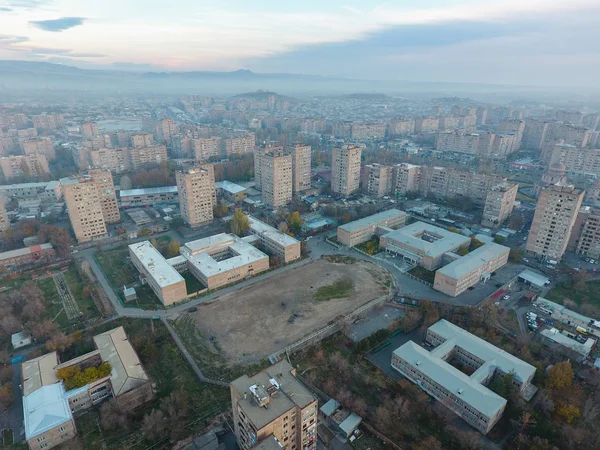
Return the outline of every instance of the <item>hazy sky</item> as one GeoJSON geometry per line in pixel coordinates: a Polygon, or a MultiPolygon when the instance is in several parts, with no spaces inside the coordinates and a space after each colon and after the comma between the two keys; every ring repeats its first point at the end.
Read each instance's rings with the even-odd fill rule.
{"type": "Polygon", "coordinates": [[[373,79],[482,82],[516,84],[595,85],[600,66],[599,0],[393,0],[380,2],[365,0],[172,0],[0,0],[0,59],[51,61],[85,67],[166,70],[226,70],[249,69],[260,72],[286,72],[373,79]]]}

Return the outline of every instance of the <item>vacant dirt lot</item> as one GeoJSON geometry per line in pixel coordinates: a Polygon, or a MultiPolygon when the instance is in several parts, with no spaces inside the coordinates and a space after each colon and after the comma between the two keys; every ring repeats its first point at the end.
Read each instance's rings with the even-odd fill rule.
{"type": "Polygon", "coordinates": [[[193,313],[194,320],[203,335],[214,336],[226,356],[235,362],[250,362],[266,356],[298,340],[309,333],[326,325],[337,316],[346,314],[367,302],[387,292],[387,286],[390,276],[386,270],[374,264],[363,261],[357,261],[352,264],[334,263],[323,260],[319,260],[302,267],[288,271],[251,286],[221,297],[214,303],[200,306],[197,312],[193,313]],[[328,286],[339,280],[350,279],[355,283],[350,295],[344,298],[319,301],[314,300],[314,293],[319,287],[328,286]]]}

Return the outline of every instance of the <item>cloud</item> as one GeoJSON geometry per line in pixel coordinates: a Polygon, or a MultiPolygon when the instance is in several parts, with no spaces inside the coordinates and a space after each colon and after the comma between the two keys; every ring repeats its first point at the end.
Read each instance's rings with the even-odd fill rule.
{"type": "Polygon", "coordinates": [[[14,10],[12,8],[4,7],[0,7],[0,12],[10,12],[14,10]]]}
{"type": "Polygon", "coordinates": [[[8,0],[4,2],[5,6],[10,8],[2,9],[3,10],[13,8],[32,9],[36,9],[49,4],[53,3],[53,0],[8,0]]]}
{"type": "Polygon", "coordinates": [[[63,18],[48,20],[31,21],[28,23],[45,31],[54,32],[59,32],[78,26],[83,25],[85,18],[79,17],[61,17],[63,18]]]}
{"type": "Polygon", "coordinates": [[[29,37],[22,36],[10,35],[0,34],[0,47],[7,47],[16,44],[29,41],[29,37]]]}

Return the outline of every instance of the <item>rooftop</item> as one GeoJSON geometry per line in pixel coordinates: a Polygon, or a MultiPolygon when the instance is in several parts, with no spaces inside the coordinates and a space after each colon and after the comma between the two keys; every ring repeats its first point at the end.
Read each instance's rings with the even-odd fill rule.
{"type": "Polygon", "coordinates": [[[112,369],[111,378],[111,384],[115,397],[129,391],[147,382],[148,378],[135,351],[128,339],[123,327],[119,327],[101,334],[94,336],[94,341],[100,353],[102,360],[109,363],[112,369]]]}
{"type": "Polygon", "coordinates": [[[504,373],[509,373],[514,372],[515,379],[523,382],[529,379],[535,372],[536,368],[505,351],[495,346],[459,327],[444,319],[442,319],[427,329],[447,340],[453,340],[453,344],[466,350],[478,358],[484,361],[493,361],[495,367],[504,373]]]}
{"type": "Polygon", "coordinates": [[[519,274],[519,278],[520,278],[538,287],[542,287],[550,283],[550,279],[543,275],[533,271],[529,269],[525,269],[524,271],[519,274]]]}
{"type": "Polygon", "coordinates": [[[216,235],[186,243],[181,249],[182,255],[195,266],[201,272],[208,277],[249,264],[269,257],[264,253],[234,234],[221,233],[216,235]],[[230,252],[229,257],[216,259],[212,255],[215,253],[220,253],[228,249],[230,252]]]}
{"type": "Polygon", "coordinates": [[[146,269],[149,272],[159,285],[162,288],[184,281],[183,277],[173,268],[153,245],[148,241],[141,242],[129,245],[130,251],[134,253],[146,269]]]}
{"type": "Polygon", "coordinates": [[[292,237],[256,219],[251,216],[248,216],[250,229],[256,233],[262,235],[271,240],[279,243],[285,247],[297,244],[299,241],[292,237]]]}
{"type": "Polygon", "coordinates": [[[406,212],[396,209],[390,209],[346,224],[340,226],[341,229],[347,232],[351,232],[370,226],[374,226],[384,221],[397,217],[401,217],[406,216],[406,212]]]}
{"type": "Polygon", "coordinates": [[[238,404],[258,431],[294,407],[304,408],[317,400],[308,389],[295,377],[293,368],[285,359],[250,377],[245,375],[231,382],[231,388],[237,391],[240,399],[238,404]],[[271,392],[268,404],[260,407],[252,395],[251,388],[262,387],[264,392],[268,387],[271,392]]]}
{"type": "Polygon", "coordinates": [[[161,187],[147,188],[140,189],[120,190],[119,194],[121,198],[125,197],[134,196],[149,195],[153,195],[165,193],[177,193],[178,191],[177,186],[165,186],[161,187]]]}
{"type": "Polygon", "coordinates": [[[450,278],[458,280],[471,273],[483,265],[505,253],[509,252],[510,248],[494,243],[488,243],[476,249],[464,256],[439,269],[438,272],[450,278]]]}
{"type": "Polygon", "coordinates": [[[38,245],[32,246],[0,253],[0,260],[4,260],[16,257],[23,256],[39,251],[44,250],[52,249],[53,247],[51,243],[46,243],[38,245]]]}
{"type": "Polygon", "coordinates": [[[54,368],[58,365],[58,356],[57,352],[52,352],[22,363],[22,385],[23,395],[27,396],[44,386],[51,385],[58,382],[54,368]]]}
{"type": "Polygon", "coordinates": [[[0,185],[0,190],[8,190],[21,189],[42,188],[46,188],[49,184],[51,182],[33,182],[31,183],[23,183],[3,185],[0,185]]]}
{"type": "Polygon", "coordinates": [[[539,297],[534,303],[539,305],[544,306],[553,311],[556,311],[560,313],[571,317],[579,321],[584,323],[588,323],[595,322],[595,319],[576,312],[569,309],[564,306],[551,301],[541,297],[539,297]]]}
{"type": "Polygon", "coordinates": [[[278,441],[276,437],[271,435],[251,448],[254,450],[281,450],[285,447],[278,441]]]}
{"type": "Polygon", "coordinates": [[[461,246],[466,245],[470,242],[470,238],[460,234],[451,232],[442,228],[422,222],[416,222],[414,223],[384,235],[384,238],[401,243],[429,256],[436,257],[461,246]],[[432,242],[422,239],[423,235],[430,236],[435,238],[432,242]]]}
{"type": "Polygon", "coordinates": [[[246,191],[246,188],[235,183],[225,180],[223,181],[217,182],[216,181],[215,186],[218,190],[219,188],[229,192],[233,194],[235,194],[246,191]]]}
{"type": "Polygon", "coordinates": [[[587,357],[590,353],[595,343],[594,339],[588,338],[585,343],[581,343],[563,334],[558,330],[554,328],[544,329],[540,332],[543,336],[563,346],[568,348],[581,355],[587,357]]]}
{"type": "Polygon", "coordinates": [[[62,424],[69,422],[72,418],[72,414],[68,402],[65,390],[61,383],[44,386],[32,393],[23,397],[25,436],[27,440],[44,433],[62,424]]]}

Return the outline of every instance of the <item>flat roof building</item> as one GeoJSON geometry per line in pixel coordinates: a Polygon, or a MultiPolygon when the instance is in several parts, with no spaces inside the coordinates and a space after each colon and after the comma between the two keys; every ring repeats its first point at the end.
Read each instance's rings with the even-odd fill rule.
{"type": "Polygon", "coordinates": [[[236,203],[240,202],[247,198],[248,194],[248,190],[244,187],[230,181],[224,180],[225,181],[216,182],[215,184],[217,192],[217,196],[223,198],[228,201],[236,203]]]}
{"type": "Polygon", "coordinates": [[[157,296],[165,306],[181,301],[187,298],[187,291],[184,278],[167,261],[153,245],[148,241],[128,245],[129,253],[133,263],[141,274],[144,276],[147,282],[157,296]]]}
{"type": "Polygon", "coordinates": [[[343,147],[334,147],[332,151],[331,178],[331,186],[332,192],[339,194],[345,197],[349,196],[359,189],[360,185],[361,159],[362,151],[361,147],[355,146],[347,145],[343,147]]]}
{"type": "Polygon", "coordinates": [[[123,190],[119,190],[119,201],[121,207],[142,206],[150,206],[159,204],[178,203],[179,201],[177,186],[163,186],[163,187],[123,190]]]}
{"type": "Polygon", "coordinates": [[[435,348],[429,351],[411,341],[394,350],[391,363],[392,367],[478,430],[486,435],[500,418],[506,406],[507,401],[486,387],[494,376],[504,376],[512,374],[514,386],[521,392],[528,388],[535,373],[535,367],[496,347],[448,321],[442,319],[427,329],[426,342],[435,348]],[[476,370],[473,374],[468,376],[446,361],[455,360],[476,370]]]}
{"type": "Polygon", "coordinates": [[[296,370],[287,361],[283,360],[270,367],[251,376],[244,375],[230,383],[234,428],[237,440],[242,450],[247,450],[262,442],[276,438],[286,448],[294,449],[313,450],[317,448],[317,423],[318,403],[315,397],[296,377],[296,370]]]}
{"type": "Polygon", "coordinates": [[[51,243],[46,243],[32,246],[0,253],[0,271],[18,268],[20,266],[48,261],[52,259],[57,255],[51,243]]]}
{"type": "Polygon", "coordinates": [[[280,257],[286,264],[301,257],[301,246],[300,241],[272,227],[265,223],[258,220],[248,215],[249,223],[248,233],[257,236],[260,240],[261,246],[265,252],[280,257]]]}
{"type": "Polygon", "coordinates": [[[181,215],[186,224],[191,227],[195,227],[210,223],[213,219],[213,209],[216,205],[216,196],[214,172],[214,168],[212,164],[205,164],[197,167],[176,173],[177,186],[179,195],[179,200],[181,215]]]}
{"type": "Polygon", "coordinates": [[[396,209],[391,209],[339,226],[337,230],[337,240],[342,244],[351,247],[367,241],[375,234],[375,230],[379,227],[397,228],[403,226],[406,222],[407,214],[403,211],[396,209]]]}
{"type": "Polygon", "coordinates": [[[585,342],[581,343],[574,339],[564,334],[556,328],[545,328],[539,333],[547,341],[558,345],[564,355],[575,360],[580,363],[584,361],[590,354],[595,344],[595,340],[591,338],[587,338],[585,342]]]}
{"type": "Polygon", "coordinates": [[[518,191],[519,184],[504,182],[492,187],[488,192],[486,197],[482,219],[482,225],[488,227],[499,227],[512,213],[518,191]]]}
{"type": "Polygon", "coordinates": [[[452,232],[442,228],[422,222],[417,222],[383,235],[380,239],[380,246],[388,252],[403,256],[404,258],[429,270],[435,270],[441,266],[444,254],[457,251],[459,248],[468,246],[470,243],[470,238],[460,234],[452,232]]]}

